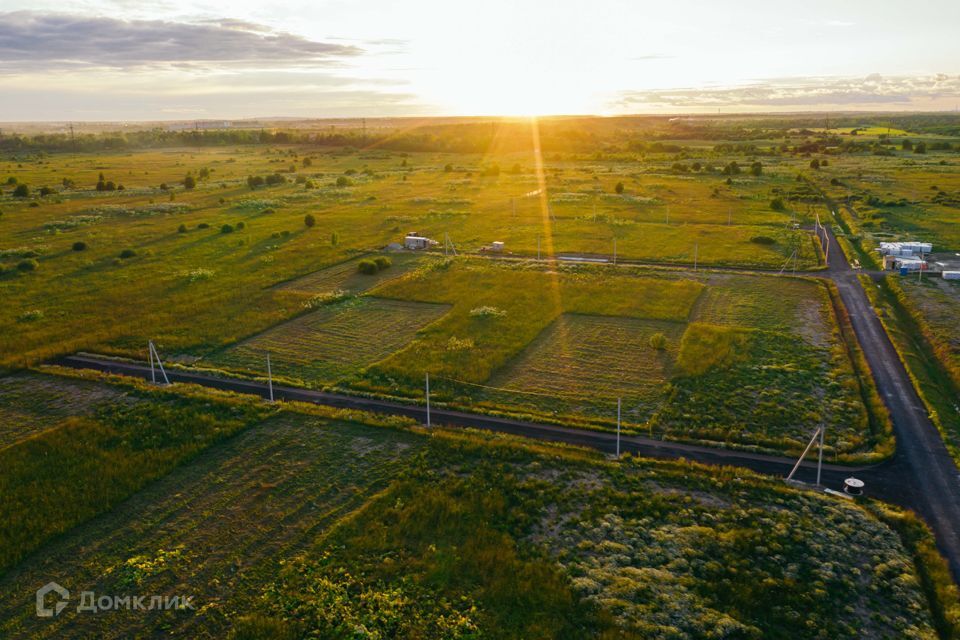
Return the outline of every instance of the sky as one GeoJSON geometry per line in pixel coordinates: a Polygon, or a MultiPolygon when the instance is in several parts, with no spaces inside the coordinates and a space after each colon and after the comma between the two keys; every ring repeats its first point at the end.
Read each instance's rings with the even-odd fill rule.
{"type": "Polygon", "coordinates": [[[734,3],[711,0],[474,1],[438,0],[300,0],[263,2],[216,0],[200,4],[175,0],[0,0],[0,121],[79,121],[229,119],[267,117],[374,117],[378,116],[681,113],[836,110],[955,110],[960,103],[960,3],[956,0],[739,0],[734,3]]]}

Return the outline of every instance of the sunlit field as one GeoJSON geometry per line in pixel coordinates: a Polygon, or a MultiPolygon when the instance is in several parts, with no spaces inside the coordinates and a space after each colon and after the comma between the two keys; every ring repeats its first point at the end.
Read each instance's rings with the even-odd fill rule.
{"type": "Polygon", "coordinates": [[[7,637],[58,636],[119,638],[164,634],[198,637],[337,637],[362,622],[368,631],[446,640],[451,638],[557,636],[642,638],[681,631],[691,635],[736,633],[745,638],[817,638],[818,632],[792,624],[796,618],[814,619],[835,638],[880,637],[935,638],[944,602],[922,586],[944,571],[927,530],[910,514],[871,503],[860,504],[800,490],[747,471],[628,459],[616,464],[588,451],[477,433],[426,431],[404,420],[297,405],[267,407],[253,398],[182,386],[175,389],[52,368],[19,381],[20,389],[41,391],[56,382],[72,390],[80,405],[100,407],[88,418],[65,418],[60,426],[0,451],[4,520],[18,525],[0,535],[0,564],[17,568],[0,577],[0,631],[7,637]],[[52,621],[35,617],[33,592],[51,574],[78,591],[191,595],[192,609],[79,613],[71,608],[52,621]],[[96,487],[80,475],[103,464],[96,487]],[[80,483],[98,490],[78,495],[69,488],[80,483]],[[28,553],[56,536],[42,553],[28,553]],[[15,505],[34,504],[29,514],[15,505]],[[806,583],[822,585],[811,594],[806,583]]]}

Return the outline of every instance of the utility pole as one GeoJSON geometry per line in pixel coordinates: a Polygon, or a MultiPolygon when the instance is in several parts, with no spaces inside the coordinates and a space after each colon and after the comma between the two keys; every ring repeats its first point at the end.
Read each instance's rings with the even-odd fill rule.
{"type": "Polygon", "coordinates": [[[429,373],[425,373],[425,386],[426,408],[426,413],[427,427],[430,428],[431,426],[430,398],[429,373]]]}
{"type": "Polygon", "coordinates": [[[148,349],[150,357],[151,375],[152,382],[156,385],[156,379],[154,365],[154,359],[156,359],[156,363],[160,370],[166,385],[170,385],[170,382],[160,359],[159,354],[152,340],[148,342],[148,349]]]}
{"type": "Polygon", "coordinates": [[[620,457],[620,448],[621,426],[621,399],[622,398],[618,397],[617,404],[617,429],[616,452],[616,457],[619,461],[620,457]]]}
{"type": "Polygon", "coordinates": [[[821,424],[819,436],[819,451],[817,473],[817,486],[821,486],[821,480],[822,466],[823,456],[824,438],[825,426],[821,424]]]}
{"type": "Polygon", "coordinates": [[[613,264],[616,265],[617,263],[617,240],[615,236],[613,239],[613,264]]]}
{"type": "Polygon", "coordinates": [[[698,266],[698,243],[695,243],[694,265],[694,270],[696,273],[698,266]]]}
{"type": "Polygon", "coordinates": [[[540,261],[541,259],[541,242],[539,234],[537,237],[537,260],[540,261]]]}
{"type": "Polygon", "coordinates": [[[511,199],[512,213],[512,217],[516,217],[516,199],[512,197],[511,199]]]}
{"type": "Polygon", "coordinates": [[[268,376],[269,400],[271,403],[274,402],[274,396],[272,380],[272,374],[270,354],[271,353],[267,352],[266,357],[267,368],[268,376]]]}

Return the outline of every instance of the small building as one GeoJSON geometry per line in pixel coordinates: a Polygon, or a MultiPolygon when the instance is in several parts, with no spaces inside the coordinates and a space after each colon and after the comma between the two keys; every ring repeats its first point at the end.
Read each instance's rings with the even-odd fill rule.
{"type": "Polygon", "coordinates": [[[439,243],[433,240],[417,234],[409,234],[404,239],[404,248],[411,250],[425,250],[438,245],[439,243]]]}
{"type": "Polygon", "coordinates": [[[505,246],[504,242],[500,241],[495,241],[492,243],[491,250],[494,252],[503,252],[505,246]]]}

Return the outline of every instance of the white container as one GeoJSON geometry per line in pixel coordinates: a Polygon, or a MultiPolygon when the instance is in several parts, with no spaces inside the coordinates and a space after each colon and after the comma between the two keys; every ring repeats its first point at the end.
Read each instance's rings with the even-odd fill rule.
{"type": "Polygon", "coordinates": [[[942,271],[942,278],[949,280],[960,280],[960,271],[942,271]]]}

